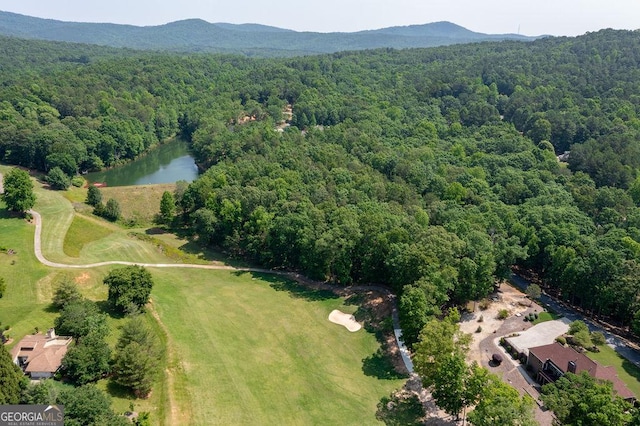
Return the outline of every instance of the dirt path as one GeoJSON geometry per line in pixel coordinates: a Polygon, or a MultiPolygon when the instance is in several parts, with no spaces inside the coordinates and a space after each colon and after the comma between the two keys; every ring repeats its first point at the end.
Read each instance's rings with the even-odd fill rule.
{"type": "MultiPolygon", "coordinates": [[[[168,397],[170,408],[170,424],[172,425],[187,424],[189,419],[187,414],[191,410],[181,411],[175,399],[175,395],[173,390],[175,389],[175,371],[173,371],[174,365],[178,365],[179,361],[176,356],[170,333],[162,321],[153,304],[151,302],[150,307],[151,307],[150,312],[157,322],[165,334],[167,339],[167,366],[165,372],[167,376],[168,397]]],[[[165,413],[165,417],[164,421],[167,421],[165,413]]]]}

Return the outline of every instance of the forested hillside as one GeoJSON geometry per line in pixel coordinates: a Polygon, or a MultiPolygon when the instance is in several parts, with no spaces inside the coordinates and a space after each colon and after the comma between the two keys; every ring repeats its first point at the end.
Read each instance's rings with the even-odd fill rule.
{"type": "Polygon", "coordinates": [[[211,23],[198,19],[190,19],[154,26],[140,26],[100,23],[68,22],[38,18],[0,11],[0,34],[7,36],[92,44],[148,50],[164,50],[186,52],[233,53],[259,57],[296,56],[334,52],[338,51],[383,48],[405,48],[428,47],[481,41],[509,39],[527,41],[536,38],[512,34],[497,35],[477,33],[448,22],[440,22],[402,27],[395,27],[349,33],[330,33],[302,32],[255,24],[243,24],[211,23]]]}
{"type": "MultiPolygon", "coordinates": [[[[607,315],[640,331],[640,177],[640,32],[606,30],[576,38],[550,38],[529,43],[497,42],[418,50],[381,50],[287,59],[250,59],[233,56],[85,53],[81,60],[36,61],[24,63],[3,54],[0,95],[0,159],[44,171],[57,166],[69,174],[120,164],[178,132],[191,143],[193,152],[206,171],[197,181],[176,192],[179,214],[175,223],[201,241],[265,266],[298,270],[312,277],[342,283],[383,283],[398,291],[405,331],[410,344],[427,319],[446,305],[485,296],[514,263],[538,271],[550,290],[598,315],[607,315]],[[275,129],[287,104],[293,105],[292,125],[281,132],[275,129]],[[558,162],[555,155],[570,149],[568,164],[558,162]]],[[[22,42],[22,57],[41,57],[47,44],[22,42]]],[[[51,56],[68,57],[64,45],[50,45],[51,56]]],[[[14,40],[2,39],[0,45],[4,53],[14,40]]]]}

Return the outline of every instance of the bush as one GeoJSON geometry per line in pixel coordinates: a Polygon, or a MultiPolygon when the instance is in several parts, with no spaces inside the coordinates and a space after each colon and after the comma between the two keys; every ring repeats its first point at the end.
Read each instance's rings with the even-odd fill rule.
{"type": "Polygon", "coordinates": [[[534,314],[534,319],[536,319],[536,321],[539,317],[538,313],[536,312],[534,312],[533,316],[534,314]]]}
{"type": "Polygon", "coordinates": [[[482,327],[480,326],[478,326],[476,330],[476,333],[478,333],[482,332],[482,327]]]}
{"type": "Polygon", "coordinates": [[[479,306],[480,310],[486,310],[488,309],[490,305],[490,301],[488,299],[484,299],[480,301],[479,306]]]}
{"type": "Polygon", "coordinates": [[[567,342],[565,337],[563,336],[559,336],[554,340],[559,343],[563,345],[566,345],[567,342]]]}
{"type": "Polygon", "coordinates": [[[66,190],[71,184],[71,180],[60,167],[55,167],[50,170],[45,179],[52,189],[61,190],[66,190]]]}
{"type": "Polygon", "coordinates": [[[507,309],[503,309],[499,311],[498,314],[497,318],[502,320],[506,319],[509,315],[508,311],[507,309]]]}
{"type": "Polygon", "coordinates": [[[596,331],[597,332],[592,332],[590,335],[592,343],[596,346],[601,346],[607,343],[604,335],[602,332],[596,331]]]}
{"type": "Polygon", "coordinates": [[[83,186],[84,184],[84,178],[83,178],[80,176],[74,176],[71,180],[71,185],[72,185],[79,188],[83,186]]]}
{"type": "Polygon", "coordinates": [[[478,322],[483,322],[484,320],[484,318],[482,314],[478,319],[478,322]]]}

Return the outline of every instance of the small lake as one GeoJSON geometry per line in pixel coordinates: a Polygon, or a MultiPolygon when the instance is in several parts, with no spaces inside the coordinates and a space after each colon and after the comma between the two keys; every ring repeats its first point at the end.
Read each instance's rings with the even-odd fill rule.
{"type": "Polygon", "coordinates": [[[90,183],[101,182],[106,182],[107,186],[124,186],[168,183],[172,183],[182,180],[190,182],[196,179],[198,175],[198,170],[193,157],[189,154],[187,142],[179,139],[175,139],[154,149],[144,156],[128,164],[100,172],[89,173],[85,177],[90,183]]]}

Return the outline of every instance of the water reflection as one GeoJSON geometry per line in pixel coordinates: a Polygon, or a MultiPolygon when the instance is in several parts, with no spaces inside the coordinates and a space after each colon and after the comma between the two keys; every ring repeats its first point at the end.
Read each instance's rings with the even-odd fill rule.
{"type": "Polygon", "coordinates": [[[131,163],[113,169],[100,172],[91,173],[85,176],[89,182],[106,182],[107,186],[122,186],[167,183],[171,183],[181,180],[190,182],[196,179],[198,175],[198,170],[193,157],[189,154],[187,142],[177,139],[157,147],[145,156],[131,163]]]}

